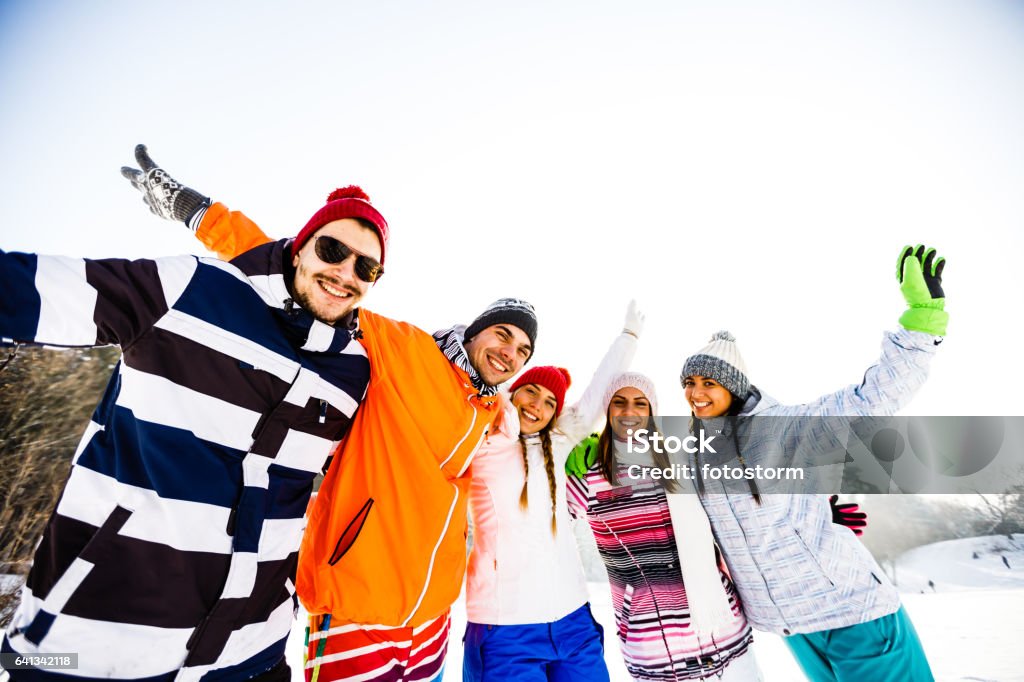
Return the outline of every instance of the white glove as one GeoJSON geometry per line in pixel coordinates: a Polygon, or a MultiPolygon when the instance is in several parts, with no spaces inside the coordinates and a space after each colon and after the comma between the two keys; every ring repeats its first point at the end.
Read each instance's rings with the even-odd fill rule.
{"type": "Polygon", "coordinates": [[[643,329],[645,320],[645,315],[639,308],[636,300],[631,300],[628,305],[624,322],[623,333],[627,333],[639,339],[643,329]]]}

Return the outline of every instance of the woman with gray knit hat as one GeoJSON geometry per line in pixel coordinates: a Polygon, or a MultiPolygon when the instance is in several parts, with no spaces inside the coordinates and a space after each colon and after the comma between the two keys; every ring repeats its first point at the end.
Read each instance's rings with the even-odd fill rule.
{"type": "Polygon", "coordinates": [[[620,646],[628,672],[637,681],[713,679],[722,682],[747,682],[761,678],[751,647],[752,635],[732,582],[716,552],[710,524],[695,495],[668,495],[676,487],[666,481],[633,474],[639,470],[665,469],[670,465],[665,453],[644,454],[626,444],[639,428],[656,433],[657,398],[652,381],[642,373],[624,372],[611,381],[603,397],[608,422],[600,436],[594,436],[577,446],[578,464],[571,465],[566,495],[571,515],[587,519],[608,574],[620,646]]]}
{"type": "MultiPolygon", "coordinates": [[[[719,481],[704,481],[700,498],[752,626],[781,635],[810,679],[828,681],[862,680],[903,682],[934,679],[918,637],[896,591],[869,552],[849,530],[832,523],[832,513],[826,494],[769,494],[726,492],[719,481]]],[[[945,334],[947,318],[940,280],[945,261],[924,246],[902,250],[896,272],[909,307],[900,319],[902,330],[884,335],[881,359],[866,371],[861,382],[801,405],[781,405],[750,383],[748,371],[732,334],[718,331],[706,346],[685,360],[680,379],[694,418],[691,427],[695,434],[703,425],[700,421],[728,416],[887,416],[901,409],[924,383],[932,357],[945,334]]],[[[755,462],[764,443],[750,440],[737,454],[755,462]]]]}

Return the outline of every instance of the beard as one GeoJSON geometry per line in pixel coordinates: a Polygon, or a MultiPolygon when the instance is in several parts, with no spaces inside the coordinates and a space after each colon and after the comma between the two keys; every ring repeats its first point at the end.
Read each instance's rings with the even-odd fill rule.
{"type": "Polygon", "coordinates": [[[293,298],[294,302],[300,307],[308,312],[317,320],[331,326],[335,326],[347,318],[351,313],[351,309],[340,315],[329,316],[318,310],[312,303],[311,298],[307,292],[296,292],[293,298]]]}
{"type": "Polygon", "coordinates": [[[313,288],[318,287],[317,278],[305,272],[300,264],[293,277],[288,283],[288,288],[294,302],[313,316],[317,320],[331,326],[338,326],[349,318],[360,299],[361,293],[330,279],[326,280],[336,288],[353,294],[353,303],[340,313],[331,313],[323,310],[313,301],[313,288]],[[301,291],[295,283],[304,279],[308,282],[308,288],[301,291]]]}

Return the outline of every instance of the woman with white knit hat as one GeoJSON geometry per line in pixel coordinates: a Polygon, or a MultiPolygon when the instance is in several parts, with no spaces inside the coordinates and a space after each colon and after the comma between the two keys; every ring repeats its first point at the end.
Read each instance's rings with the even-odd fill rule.
{"type": "MultiPolygon", "coordinates": [[[[849,530],[832,523],[832,512],[826,494],[761,494],[755,489],[738,493],[713,480],[702,482],[702,493],[697,498],[706,512],[752,626],[781,635],[810,679],[828,681],[864,680],[902,682],[933,680],[925,654],[897,593],[869,552],[849,530]]],[[[896,272],[909,307],[900,320],[902,330],[885,334],[880,361],[866,371],[861,382],[801,405],[781,405],[750,383],[748,370],[731,333],[718,331],[706,346],[685,360],[680,379],[694,418],[690,428],[696,433],[704,420],[733,416],[822,417],[891,415],[904,406],[926,379],[930,361],[947,328],[941,279],[944,262],[932,249],[906,247],[901,253],[896,272]]],[[[754,464],[773,443],[736,437],[737,455],[754,464]]],[[[725,419],[724,428],[737,435],[744,427],[742,422],[725,419]]]]}
{"type": "Polygon", "coordinates": [[[709,521],[695,495],[669,495],[676,485],[634,473],[641,470],[664,469],[669,465],[666,455],[656,449],[643,453],[626,445],[638,430],[656,431],[657,396],[652,381],[642,373],[626,372],[613,379],[605,393],[607,423],[601,435],[592,437],[576,448],[594,454],[586,473],[570,476],[567,491],[570,513],[589,522],[608,575],[621,650],[628,670],[635,680],[700,680],[747,681],[761,679],[751,646],[752,636],[731,581],[716,552],[709,521]]]}

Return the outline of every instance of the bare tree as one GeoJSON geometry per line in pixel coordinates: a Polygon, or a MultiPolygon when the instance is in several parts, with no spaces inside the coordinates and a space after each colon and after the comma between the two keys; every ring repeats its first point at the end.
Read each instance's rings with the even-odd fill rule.
{"type": "Polygon", "coordinates": [[[69,466],[77,444],[117,359],[118,351],[114,348],[58,351],[38,348],[22,348],[15,359],[0,373],[0,573],[22,577],[0,581],[0,627],[6,626],[17,604],[18,592],[30,565],[32,555],[69,472],[69,466]]]}
{"type": "Polygon", "coordinates": [[[997,494],[978,494],[981,501],[982,517],[977,523],[976,530],[977,535],[1006,535],[1012,542],[1014,533],[1024,533],[1024,495],[1016,492],[997,494]]]}

